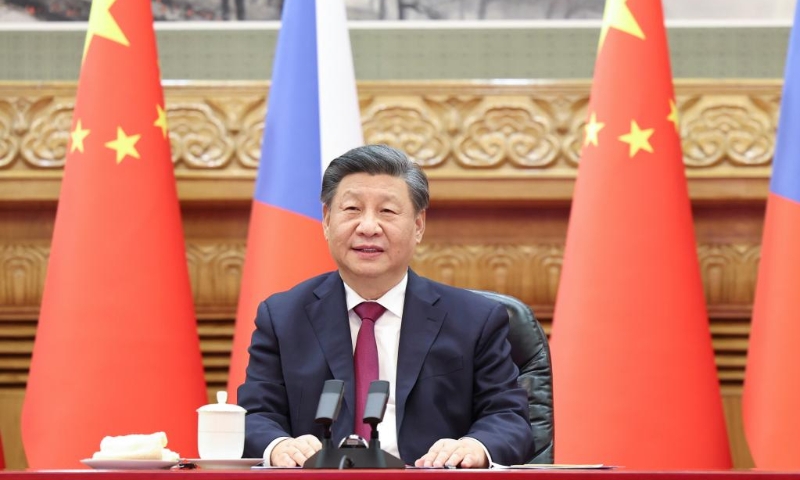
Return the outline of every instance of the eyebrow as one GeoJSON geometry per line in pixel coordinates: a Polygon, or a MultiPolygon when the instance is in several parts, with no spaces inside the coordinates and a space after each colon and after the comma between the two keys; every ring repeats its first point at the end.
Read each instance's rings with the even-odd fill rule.
{"type": "MultiPolygon", "coordinates": [[[[388,200],[398,202],[402,201],[399,196],[392,193],[385,192],[380,194],[380,199],[384,201],[388,200]]],[[[342,200],[346,199],[348,196],[352,196],[357,197],[359,196],[358,190],[356,188],[355,191],[351,188],[342,192],[342,200]]]]}

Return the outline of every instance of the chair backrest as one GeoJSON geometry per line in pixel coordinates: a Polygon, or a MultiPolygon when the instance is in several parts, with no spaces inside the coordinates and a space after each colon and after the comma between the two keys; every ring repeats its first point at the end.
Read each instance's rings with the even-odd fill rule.
{"type": "Polygon", "coordinates": [[[512,359],[519,368],[518,385],[527,391],[529,407],[529,418],[536,449],[534,457],[528,463],[549,464],[554,462],[554,419],[551,357],[547,337],[530,308],[520,300],[510,296],[488,291],[474,290],[474,292],[501,303],[508,311],[510,328],[508,338],[511,348],[512,359]]]}

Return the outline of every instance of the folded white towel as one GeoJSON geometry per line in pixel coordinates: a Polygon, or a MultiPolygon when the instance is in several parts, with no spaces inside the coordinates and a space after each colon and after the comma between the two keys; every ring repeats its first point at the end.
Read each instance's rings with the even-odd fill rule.
{"type": "Polygon", "coordinates": [[[177,461],[180,456],[176,453],[164,448],[167,444],[167,438],[165,432],[158,432],[148,435],[126,435],[113,437],[109,436],[102,439],[100,446],[100,451],[93,454],[93,459],[100,460],[130,460],[134,459],[149,460],[166,460],[177,461]]]}

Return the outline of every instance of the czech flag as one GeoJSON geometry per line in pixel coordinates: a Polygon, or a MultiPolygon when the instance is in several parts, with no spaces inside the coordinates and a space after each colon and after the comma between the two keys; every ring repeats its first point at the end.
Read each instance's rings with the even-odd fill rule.
{"type": "Polygon", "coordinates": [[[755,465],[760,468],[797,470],[800,466],[800,345],[800,223],[800,102],[800,36],[796,11],[795,24],[791,34],[787,59],[775,155],[764,229],[749,345],[743,396],[743,409],[745,432],[755,465]]]}
{"type": "Polygon", "coordinates": [[[253,201],[237,315],[228,385],[229,396],[235,401],[237,388],[243,382],[249,357],[247,351],[254,328],[254,320],[258,304],[273,293],[284,291],[306,279],[336,268],[324,238],[321,224],[322,210],[319,198],[322,174],[330,161],[363,142],[345,9],[342,0],[289,0],[284,3],[281,28],[274,62],[260,163],[253,201]]]}

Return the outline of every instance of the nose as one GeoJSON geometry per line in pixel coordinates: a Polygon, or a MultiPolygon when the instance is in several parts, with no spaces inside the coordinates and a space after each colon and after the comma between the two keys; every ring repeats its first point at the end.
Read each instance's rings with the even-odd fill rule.
{"type": "Polygon", "coordinates": [[[370,237],[380,234],[382,231],[379,220],[375,214],[371,212],[365,212],[360,218],[356,231],[360,235],[370,237]]]}

